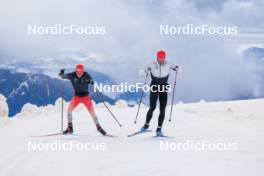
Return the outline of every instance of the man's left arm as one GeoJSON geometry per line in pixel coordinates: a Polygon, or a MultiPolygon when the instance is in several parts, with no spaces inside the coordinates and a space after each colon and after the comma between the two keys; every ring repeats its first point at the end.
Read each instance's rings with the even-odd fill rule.
{"type": "Polygon", "coordinates": [[[91,74],[86,73],[85,78],[86,82],[89,84],[93,85],[94,84],[94,80],[93,79],[90,75],[91,74]]]}
{"type": "Polygon", "coordinates": [[[174,63],[170,63],[170,69],[174,70],[175,71],[179,71],[180,67],[179,65],[178,67],[178,65],[174,63]]]}

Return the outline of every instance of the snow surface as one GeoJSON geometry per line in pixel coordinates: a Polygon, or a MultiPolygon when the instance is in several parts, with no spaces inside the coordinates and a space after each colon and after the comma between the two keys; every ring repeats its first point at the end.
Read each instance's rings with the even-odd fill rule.
{"type": "MultiPolygon", "coordinates": [[[[149,175],[154,176],[190,176],[194,175],[211,176],[262,176],[264,172],[264,99],[227,102],[206,102],[187,104],[182,103],[174,106],[173,119],[170,124],[166,118],[164,126],[164,132],[169,135],[175,137],[172,139],[158,139],[152,138],[153,132],[129,138],[125,136],[142,127],[147,109],[144,107],[141,109],[137,124],[133,123],[136,113],[137,107],[132,108],[123,106],[111,106],[111,109],[123,125],[122,129],[117,126],[106,109],[102,107],[96,107],[96,111],[103,127],[110,133],[119,137],[109,138],[102,136],[96,132],[93,122],[83,107],[74,113],[74,126],[76,135],[68,136],[30,137],[34,135],[49,134],[60,131],[60,102],[58,101],[55,106],[40,107],[36,110],[34,106],[28,105],[22,113],[11,119],[6,119],[0,118],[0,134],[1,138],[0,153],[0,176],[34,176],[60,175],[67,176],[79,175],[104,176],[145,176],[149,175]],[[202,151],[160,151],[160,142],[178,143],[187,141],[188,140],[199,141],[206,140],[212,142],[232,142],[237,143],[238,150],[232,151],[212,151],[208,150],[202,151]],[[34,142],[45,143],[60,141],[65,142],[76,141],[82,143],[105,143],[105,151],[28,151],[28,141],[34,142]],[[29,110],[31,106],[33,110],[29,110]]],[[[154,114],[150,129],[156,130],[158,109],[154,114]]],[[[167,119],[168,117],[170,108],[168,106],[167,111],[167,119]]]]}

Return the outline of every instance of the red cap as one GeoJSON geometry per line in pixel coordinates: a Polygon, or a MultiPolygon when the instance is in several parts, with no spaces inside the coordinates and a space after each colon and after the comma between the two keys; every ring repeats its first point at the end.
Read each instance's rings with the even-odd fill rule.
{"type": "Polygon", "coordinates": [[[81,74],[84,72],[84,66],[81,64],[77,64],[76,67],[76,73],[81,74]]]}
{"type": "Polygon", "coordinates": [[[160,60],[165,60],[166,56],[166,52],[162,50],[159,50],[157,53],[157,59],[160,60]]]}

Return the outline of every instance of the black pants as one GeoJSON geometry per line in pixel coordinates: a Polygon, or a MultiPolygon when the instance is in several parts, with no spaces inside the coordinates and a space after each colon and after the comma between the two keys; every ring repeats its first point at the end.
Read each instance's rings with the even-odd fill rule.
{"type": "Polygon", "coordinates": [[[147,113],[146,122],[146,124],[149,124],[150,120],[151,120],[153,115],[153,111],[155,110],[157,102],[158,97],[159,98],[160,106],[160,112],[158,120],[158,127],[162,127],[163,122],[165,117],[165,111],[167,103],[167,92],[150,92],[150,107],[147,113]]]}

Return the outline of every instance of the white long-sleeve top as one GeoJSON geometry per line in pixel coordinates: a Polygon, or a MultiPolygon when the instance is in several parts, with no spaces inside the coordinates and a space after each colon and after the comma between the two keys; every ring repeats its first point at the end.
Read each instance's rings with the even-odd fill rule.
{"type": "Polygon", "coordinates": [[[156,62],[152,62],[152,63],[145,67],[145,72],[146,72],[150,71],[151,75],[157,78],[164,78],[168,76],[171,69],[175,70],[176,69],[179,67],[177,65],[170,62],[164,61],[164,63],[163,64],[159,64],[156,60],[156,62]]]}

